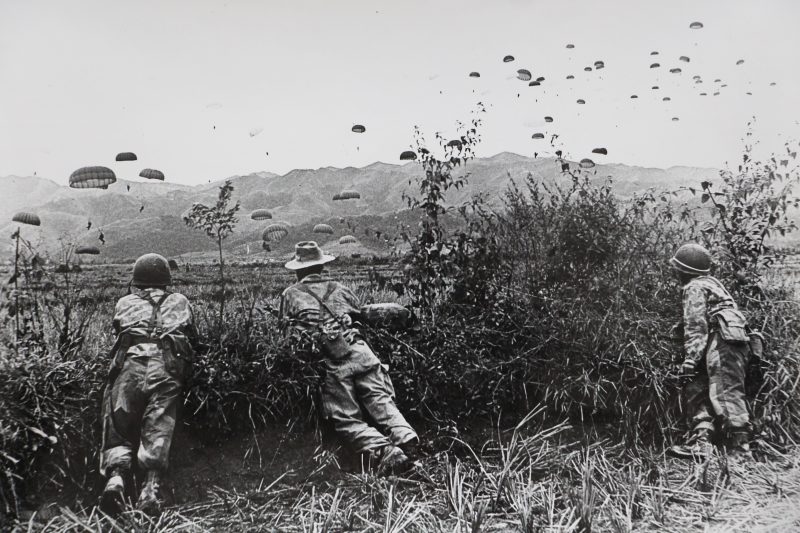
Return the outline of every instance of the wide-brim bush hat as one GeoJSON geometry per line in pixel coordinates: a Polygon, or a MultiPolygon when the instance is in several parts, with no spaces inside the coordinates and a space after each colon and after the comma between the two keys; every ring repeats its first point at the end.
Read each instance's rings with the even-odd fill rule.
{"type": "Polygon", "coordinates": [[[323,265],[336,259],[335,256],[324,254],[323,252],[315,241],[303,241],[295,244],[295,258],[285,264],[285,268],[292,270],[298,270],[317,265],[323,265]]]}

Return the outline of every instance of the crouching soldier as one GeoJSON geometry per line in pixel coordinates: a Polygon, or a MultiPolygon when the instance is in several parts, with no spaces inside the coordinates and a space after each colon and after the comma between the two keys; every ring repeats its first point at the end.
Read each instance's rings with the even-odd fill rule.
{"type": "Polygon", "coordinates": [[[168,260],[157,254],[147,254],[138,258],[133,268],[131,292],[116,303],[113,326],[118,336],[112,352],[113,358],[103,399],[103,440],[100,472],[108,478],[101,500],[101,508],[111,513],[119,511],[129,481],[134,455],[144,475],[144,483],[137,504],[141,510],[153,514],[160,512],[162,501],[160,483],[168,465],[168,459],[176,421],[176,413],[184,382],[193,354],[190,341],[196,338],[191,307],[186,297],[165,288],[172,283],[168,260]]]}
{"type": "Polygon", "coordinates": [[[298,282],[286,289],[281,296],[280,319],[292,337],[312,344],[314,352],[322,357],[325,374],[321,389],[322,414],[333,426],[339,438],[354,451],[363,455],[383,473],[395,472],[410,467],[416,454],[417,435],[395,405],[393,386],[387,371],[357,330],[353,328],[351,316],[359,313],[360,303],[352,291],[338,282],[322,277],[324,265],[334,260],[334,256],[324,254],[315,241],[299,242],[295,247],[296,256],[284,266],[296,272],[298,282]]]}
{"type": "Polygon", "coordinates": [[[712,437],[721,437],[730,451],[748,454],[750,424],[745,392],[745,379],[750,347],[745,319],[731,296],[719,280],[709,274],[712,261],[709,251],[697,244],[685,244],[677,250],[670,262],[682,285],[684,361],[680,372],[689,379],[684,388],[685,413],[691,418],[691,434],[686,444],[671,447],[670,451],[675,455],[683,457],[702,457],[710,454],[712,437]]]}

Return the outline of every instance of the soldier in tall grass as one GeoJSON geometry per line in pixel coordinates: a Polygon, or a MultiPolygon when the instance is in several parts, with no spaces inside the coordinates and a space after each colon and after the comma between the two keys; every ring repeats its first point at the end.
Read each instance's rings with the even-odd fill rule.
{"type": "Polygon", "coordinates": [[[101,473],[108,477],[101,501],[101,507],[110,513],[120,510],[130,477],[134,454],[144,475],[144,484],[138,499],[138,507],[145,512],[157,515],[163,503],[160,487],[162,477],[168,466],[169,453],[176,421],[177,406],[181,396],[185,376],[193,354],[191,342],[196,337],[191,306],[184,295],[168,291],[167,286],[171,284],[171,274],[167,259],[157,254],[146,254],[137,259],[133,271],[131,292],[117,302],[112,324],[118,336],[111,353],[113,358],[103,399],[103,437],[101,463],[101,473]]]}
{"type": "Polygon", "coordinates": [[[681,457],[702,457],[710,454],[712,438],[719,437],[731,451],[749,453],[749,439],[750,423],[745,391],[745,376],[750,353],[750,339],[745,318],[730,294],[719,280],[709,274],[712,262],[711,256],[707,249],[697,244],[685,244],[676,251],[670,262],[682,285],[683,317],[682,324],[685,358],[680,371],[688,380],[684,388],[685,411],[691,418],[691,435],[685,444],[671,447],[670,452],[681,457]]]}
{"type": "Polygon", "coordinates": [[[301,347],[309,347],[322,358],[325,374],[321,389],[322,415],[332,423],[337,435],[356,452],[361,454],[381,472],[397,471],[408,467],[416,454],[417,434],[395,405],[393,386],[385,366],[380,361],[358,331],[352,327],[352,316],[360,314],[360,302],[352,291],[337,281],[323,278],[324,264],[334,260],[334,256],[324,254],[315,241],[299,242],[295,247],[296,257],[285,265],[287,269],[295,271],[298,282],[284,290],[281,297],[280,317],[284,326],[301,347]]]}

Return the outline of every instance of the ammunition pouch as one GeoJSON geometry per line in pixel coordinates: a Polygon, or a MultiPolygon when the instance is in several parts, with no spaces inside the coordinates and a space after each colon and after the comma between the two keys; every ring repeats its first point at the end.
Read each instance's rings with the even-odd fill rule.
{"type": "Polygon", "coordinates": [[[742,344],[750,342],[750,338],[747,332],[747,328],[746,321],[742,313],[734,309],[723,309],[714,314],[712,317],[716,324],[717,330],[724,341],[734,344],[742,344]]]}
{"type": "Polygon", "coordinates": [[[336,321],[325,324],[321,329],[319,337],[319,348],[322,355],[327,358],[334,360],[338,360],[343,359],[349,355],[352,349],[350,343],[345,337],[345,333],[340,325],[336,321]]]}

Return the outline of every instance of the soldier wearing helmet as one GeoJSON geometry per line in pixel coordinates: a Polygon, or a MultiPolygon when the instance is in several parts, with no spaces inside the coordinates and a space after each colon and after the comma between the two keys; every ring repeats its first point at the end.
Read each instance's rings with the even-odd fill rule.
{"type": "Polygon", "coordinates": [[[730,450],[749,454],[749,417],[745,393],[745,374],[750,352],[746,321],[730,294],[718,279],[710,275],[712,260],[709,250],[697,244],[685,244],[678,249],[670,261],[672,267],[682,286],[683,318],[682,323],[685,358],[681,368],[681,374],[689,379],[684,388],[685,411],[691,418],[691,433],[685,445],[672,446],[671,453],[683,457],[702,457],[710,453],[712,439],[723,440],[730,450]]]}
{"type": "Polygon", "coordinates": [[[118,337],[111,353],[113,358],[103,399],[103,437],[100,473],[108,477],[101,501],[101,508],[111,513],[118,511],[125,493],[135,455],[138,466],[145,472],[145,481],[138,500],[138,508],[152,514],[159,512],[162,504],[160,485],[162,477],[167,468],[171,442],[176,422],[176,413],[186,374],[194,352],[190,342],[196,338],[191,307],[185,295],[166,290],[172,281],[168,261],[160,255],[151,253],[138,258],[133,268],[130,293],[117,302],[112,324],[118,337]]]}

